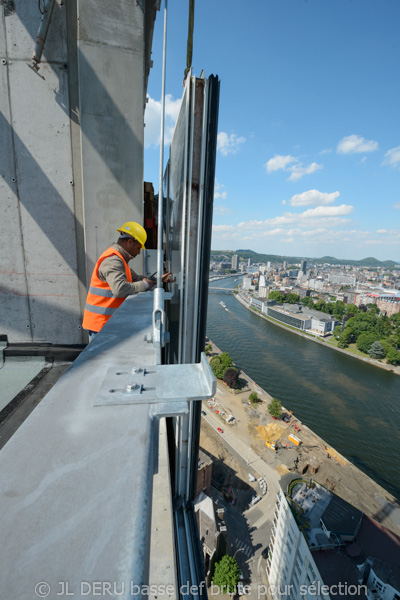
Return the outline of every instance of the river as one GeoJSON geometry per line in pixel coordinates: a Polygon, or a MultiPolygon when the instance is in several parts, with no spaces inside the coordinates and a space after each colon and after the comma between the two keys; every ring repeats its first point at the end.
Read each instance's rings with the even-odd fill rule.
{"type": "Polygon", "coordinates": [[[292,410],[295,416],[368,475],[400,500],[400,376],[363,362],[315,343],[264,320],[241,305],[232,295],[222,291],[211,291],[214,286],[231,288],[240,282],[230,278],[211,283],[208,304],[207,335],[221,350],[229,353],[236,364],[270,395],[279,399],[286,408],[292,410]],[[227,304],[227,312],[218,303],[222,300],[227,304]]]}

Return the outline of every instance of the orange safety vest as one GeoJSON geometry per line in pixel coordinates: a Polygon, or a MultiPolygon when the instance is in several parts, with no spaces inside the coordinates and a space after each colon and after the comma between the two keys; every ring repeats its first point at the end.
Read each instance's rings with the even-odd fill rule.
{"type": "Polygon", "coordinates": [[[90,286],[87,297],[82,326],[84,329],[96,332],[100,331],[101,329],[110,318],[125,299],[124,297],[120,298],[114,296],[108,283],[100,279],[98,275],[99,268],[103,260],[110,256],[115,255],[119,256],[123,262],[128,283],[132,281],[132,274],[126,261],[121,254],[114,248],[110,247],[100,256],[95,266],[91,279],[90,286]]]}

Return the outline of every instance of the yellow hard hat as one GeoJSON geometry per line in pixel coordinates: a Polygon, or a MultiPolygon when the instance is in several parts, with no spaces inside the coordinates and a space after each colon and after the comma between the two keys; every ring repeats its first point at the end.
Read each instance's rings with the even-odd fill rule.
{"type": "Polygon", "coordinates": [[[147,238],[147,234],[144,228],[139,224],[135,222],[126,222],[119,228],[116,230],[122,234],[127,234],[136,240],[141,244],[142,249],[145,249],[145,245],[147,238]]]}

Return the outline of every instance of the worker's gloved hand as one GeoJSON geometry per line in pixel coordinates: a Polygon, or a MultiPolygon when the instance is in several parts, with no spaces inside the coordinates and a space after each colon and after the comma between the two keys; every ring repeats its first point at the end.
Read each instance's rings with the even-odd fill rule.
{"type": "Polygon", "coordinates": [[[165,273],[162,277],[162,282],[165,283],[171,282],[175,281],[175,277],[174,279],[173,276],[172,272],[167,272],[169,273],[165,273]]]}

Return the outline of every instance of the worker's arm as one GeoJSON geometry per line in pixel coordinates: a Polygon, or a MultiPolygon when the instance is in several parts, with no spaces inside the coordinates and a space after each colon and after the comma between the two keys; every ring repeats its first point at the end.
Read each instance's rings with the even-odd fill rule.
{"type": "Polygon", "coordinates": [[[121,259],[117,255],[108,257],[101,262],[98,273],[100,279],[107,282],[110,287],[112,292],[115,297],[123,298],[140,292],[144,292],[150,287],[148,283],[144,281],[142,276],[137,275],[134,271],[131,270],[132,274],[133,282],[131,283],[127,281],[124,265],[121,259]]]}

